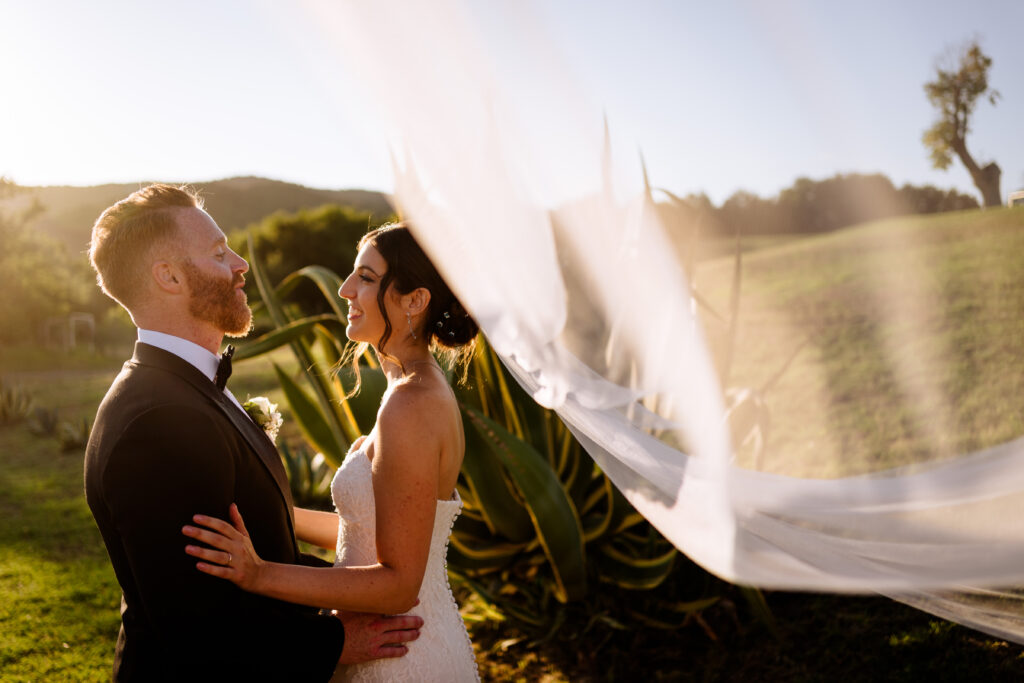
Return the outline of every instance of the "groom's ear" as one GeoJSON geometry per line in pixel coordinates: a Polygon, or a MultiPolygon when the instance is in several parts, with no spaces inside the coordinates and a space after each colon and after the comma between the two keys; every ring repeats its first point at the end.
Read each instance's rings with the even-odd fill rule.
{"type": "Polygon", "coordinates": [[[166,260],[156,260],[151,267],[151,274],[158,287],[163,291],[172,294],[181,294],[184,290],[184,279],[180,270],[172,263],[166,260]]]}

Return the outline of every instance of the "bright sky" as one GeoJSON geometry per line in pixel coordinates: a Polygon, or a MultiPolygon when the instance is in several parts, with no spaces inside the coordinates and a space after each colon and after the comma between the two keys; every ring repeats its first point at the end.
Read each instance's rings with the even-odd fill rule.
{"type": "MultiPolygon", "coordinates": [[[[943,49],[977,36],[993,63],[989,82],[1003,94],[997,106],[979,103],[968,145],[978,161],[996,160],[1003,169],[1003,194],[1024,186],[1024,4],[1015,0],[861,0],[852,3],[811,0],[720,0],[716,2],[547,0],[534,6],[578,83],[618,135],[641,148],[653,183],[679,194],[704,191],[718,204],[739,188],[770,196],[800,176],[823,178],[838,172],[883,172],[896,183],[931,184],[977,194],[959,162],[948,172],[933,171],[919,137],[935,116],[921,89],[943,49]]],[[[392,189],[387,148],[356,83],[296,5],[265,0],[179,0],[175,2],[44,0],[0,0],[0,173],[21,184],[92,184],[148,180],[201,181],[240,175],[257,175],[326,188],[392,189]]],[[[387,44],[387,26],[379,26],[382,49],[401,49],[387,44]]],[[[479,0],[477,12],[486,16],[487,1],[479,0]]]]}

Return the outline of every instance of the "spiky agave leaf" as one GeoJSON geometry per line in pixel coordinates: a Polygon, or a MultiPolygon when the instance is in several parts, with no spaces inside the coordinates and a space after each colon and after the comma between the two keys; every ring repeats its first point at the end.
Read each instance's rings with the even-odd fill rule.
{"type": "Polygon", "coordinates": [[[468,428],[474,429],[501,463],[524,500],[524,506],[530,517],[538,538],[551,567],[555,584],[555,596],[562,602],[581,598],[586,592],[585,554],[582,528],[574,506],[546,460],[527,444],[513,435],[498,424],[469,407],[463,406],[463,416],[468,428]]]}

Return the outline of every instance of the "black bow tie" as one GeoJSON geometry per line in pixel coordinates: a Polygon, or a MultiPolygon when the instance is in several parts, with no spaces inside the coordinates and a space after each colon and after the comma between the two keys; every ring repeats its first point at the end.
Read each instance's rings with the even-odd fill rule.
{"type": "Polygon", "coordinates": [[[221,354],[214,380],[216,387],[220,390],[224,389],[227,381],[232,372],[232,359],[235,349],[232,345],[228,345],[223,353],[221,354]]]}

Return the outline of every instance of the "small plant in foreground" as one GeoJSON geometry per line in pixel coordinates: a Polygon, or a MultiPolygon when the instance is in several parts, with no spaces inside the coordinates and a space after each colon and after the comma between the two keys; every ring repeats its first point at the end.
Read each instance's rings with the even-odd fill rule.
{"type": "Polygon", "coordinates": [[[50,409],[41,407],[37,407],[32,413],[28,420],[27,426],[30,432],[38,436],[52,436],[56,434],[58,428],[59,422],[57,411],[50,409]]]}
{"type": "Polygon", "coordinates": [[[11,424],[20,422],[28,416],[33,404],[32,395],[16,386],[5,386],[0,380],[0,424],[11,424]]]}
{"type": "Polygon", "coordinates": [[[67,421],[61,422],[57,429],[57,436],[60,446],[62,452],[79,451],[84,449],[88,441],[91,432],[92,424],[90,418],[81,418],[80,420],[74,421],[67,421]]]}

